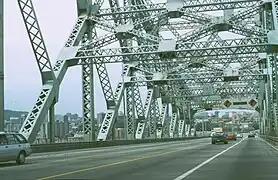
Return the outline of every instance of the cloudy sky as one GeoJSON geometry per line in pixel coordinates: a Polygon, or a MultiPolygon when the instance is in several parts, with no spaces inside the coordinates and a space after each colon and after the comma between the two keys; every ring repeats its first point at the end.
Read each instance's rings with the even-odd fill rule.
{"type": "MultiPolygon", "coordinates": [[[[5,48],[4,52],[5,64],[5,109],[30,111],[35,103],[41,88],[41,80],[37,66],[20,12],[17,2],[17,0],[5,1],[4,10],[4,34],[5,48]]],[[[76,11],[76,0],[33,0],[33,2],[39,22],[52,64],[56,63],[56,58],[68,37],[77,18],[76,11]]],[[[60,98],[56,108],[56,113],[63,114],[70,112],[75,112],[81,115],[82,113],[81,68],[78,66],[69,69],[62,83],[60,90],[60,98]]],[[[95,108],[96,112],[106,111],[106,106],[104,102],[104,98],[100,86],[97,74],[95,77],[95,108]]],[[[120,64],[109,64],[107,67],[113,88],[114,90],[121,79],[121,73],[122,65],[120,64]]],[[[108,1],[105,0],[104,7],[108,8],[108,1]]],[[[165,0],[156,0],[156,2],[165,2],[165,0]]]]}
{"type": "MultiPolygon", "coordinates": [[[[19,9],[18,5],[16,0],[5,1],[5,17],[4,21],[5,30],[4,34],[5,40],[5,108],[9,109],[29,111],[35,103],[41,88],[41,80],[37,66],[27,35],[19,9]]],[[[76,9],[75,0],[35,0],[34,3],[37,15],[52,62],[54,63],[59,52],[63,46],[76,20],[76,9]]],[[[60,91],[60,99],[55,112],[63,114],[69,112],[76,112],[81,115],[82,110],[81,91],[81,71],[80,67],[74,67],[69,70],[62,84],[60,91]]],[[[98,76],[95,81],[96,85],[95,93],[96,111],[99,112],[105,110],[104,100],[98,81],[98,76]]],[[[108,69],[110,73],[112,84],[115,87],[121,76],[118,72],[121,70],[121,65],[109,65],[108,69]]]]}

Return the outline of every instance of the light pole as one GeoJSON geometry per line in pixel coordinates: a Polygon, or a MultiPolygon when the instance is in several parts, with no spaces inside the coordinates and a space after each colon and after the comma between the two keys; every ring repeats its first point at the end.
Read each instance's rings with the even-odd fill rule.
{"type": "Polygon", "coordinates": [[[204,119],[202,117],[202,133],[204,136],[204,119]]]}
{"type": "MultiPolygon", "coordinates": [[[[124,83],[125,85],[124,80],[124,75],[123,73],[124,69],[124,65],[122,62],[122,74],[121,72],[122,79],[123,93],[123,111],[124,115],[123,120],[124,120],[124,124],[125,130],[126,128],[127,129],[126,114],[126,106],[125,102],[126,104],[125,94],[125,90],[124,83]]],[[[125,131],[125,139],[127,139],[127,130],[126,129],[125,131]]]]}
{"type": "Polygon", "coordinates": [[[4,0],[0,0],[0,131],[4,131],[4,49],[3,44],[4,38],[3,34],[4,34],[4,14],[4,0]]]}

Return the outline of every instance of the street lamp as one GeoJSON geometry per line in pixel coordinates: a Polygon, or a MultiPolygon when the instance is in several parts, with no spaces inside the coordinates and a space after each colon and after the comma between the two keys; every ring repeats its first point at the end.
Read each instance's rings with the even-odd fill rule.
{"type": "MultiPolygon", "coordinates": [[[[127,127],[126,116],[126,106],[125,101],[126,103],[125,94],[125,89],[124,85],[125,87],[124,78],[124,72],[123,74],[124,68],[124,63],[122,63],[122,74],[121,72],[122,80],[123,94],[123,109],[124,117],[123,118],[124,122],[124,126],[127,127]]],[[[125,133],[125,139],[127,139],[127,130],[125,133]]]]}

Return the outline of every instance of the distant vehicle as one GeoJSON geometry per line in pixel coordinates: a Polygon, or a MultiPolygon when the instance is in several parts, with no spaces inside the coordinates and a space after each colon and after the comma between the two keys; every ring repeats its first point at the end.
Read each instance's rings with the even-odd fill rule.
{"type": "Polygon", "coordinates": [[[226,134],[222,132],[215,132],[212,137],[211,139],[211,143],[214,144],[218,143],[219,142],[223,142],[224,144],[228,144],[228,142],[226,134]]]}
{"type": "Polygon", "coordinates": [[[243,138],[243,134],[237,134],[236,137],[239,138],[243,138]]]}
{"type": "Polygon", "coordinates": [[[253,137],[255,137],[255,133],[253,132],[251,132],[248,134],[248,138],[253,137]]]}
{"type": "Polygon", "coordinates": [[[228,133],[227,139],[230,140],[237,140],[236,135],[235,133],[228,133]]]}
{"type": "Polygon", "coordinates": [[[223,132],[223,128],[221,127],[216,127],[218,128],[213,128],[213,132],[215,132],[219,133],[223,132]]]}
{"type": "Polygon", "coordinates": [[[12,133],[0,132],[0,162],[6,162],[15,160],[18,165],[24,164],[26,159],[32,152],[30,145],[27,140],[22,134],[12,133]]]}

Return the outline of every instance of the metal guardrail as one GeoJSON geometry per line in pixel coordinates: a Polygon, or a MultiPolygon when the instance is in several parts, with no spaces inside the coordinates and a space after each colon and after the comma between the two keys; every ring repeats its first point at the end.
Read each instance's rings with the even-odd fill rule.
{"type": "Polygon", "coordinates": [[[263,135],[259,135],[259,137],[270,143],[275,146],[278,145],[278,137],[272,136],[263,135]]]}
{"type": "MultiPolygon", "coordinates": [[[[69,138],[65,138],[61,139],[55,138],[55,143],[75,143],[84,142],[84,138],[82,137],[71,137],[69,138]]],[[[42,138],[38,139],[35,139],[37,140],[32,143],[33,144],[39,145],[44,144],[48,144],[50,143],[50,139],[42,138]]]]}
{"type": "Polygon", "coordinates": [[[204,136],[202,137],[193,137],[177,138],[157,139],[153,139],[133,140],[123,140],[103,141],[84,142],[68,143],[64,143],[44,144],[33,144],[31,145],[33,152],[33,153],[52,152],[68,150],[80,149],[91,148],[105,147],[112,146],[126,145],[135,144],[147,143],[164,142],[174,141],[189,140],[197,139],[208,138],[208,136],[204,136]]]}

